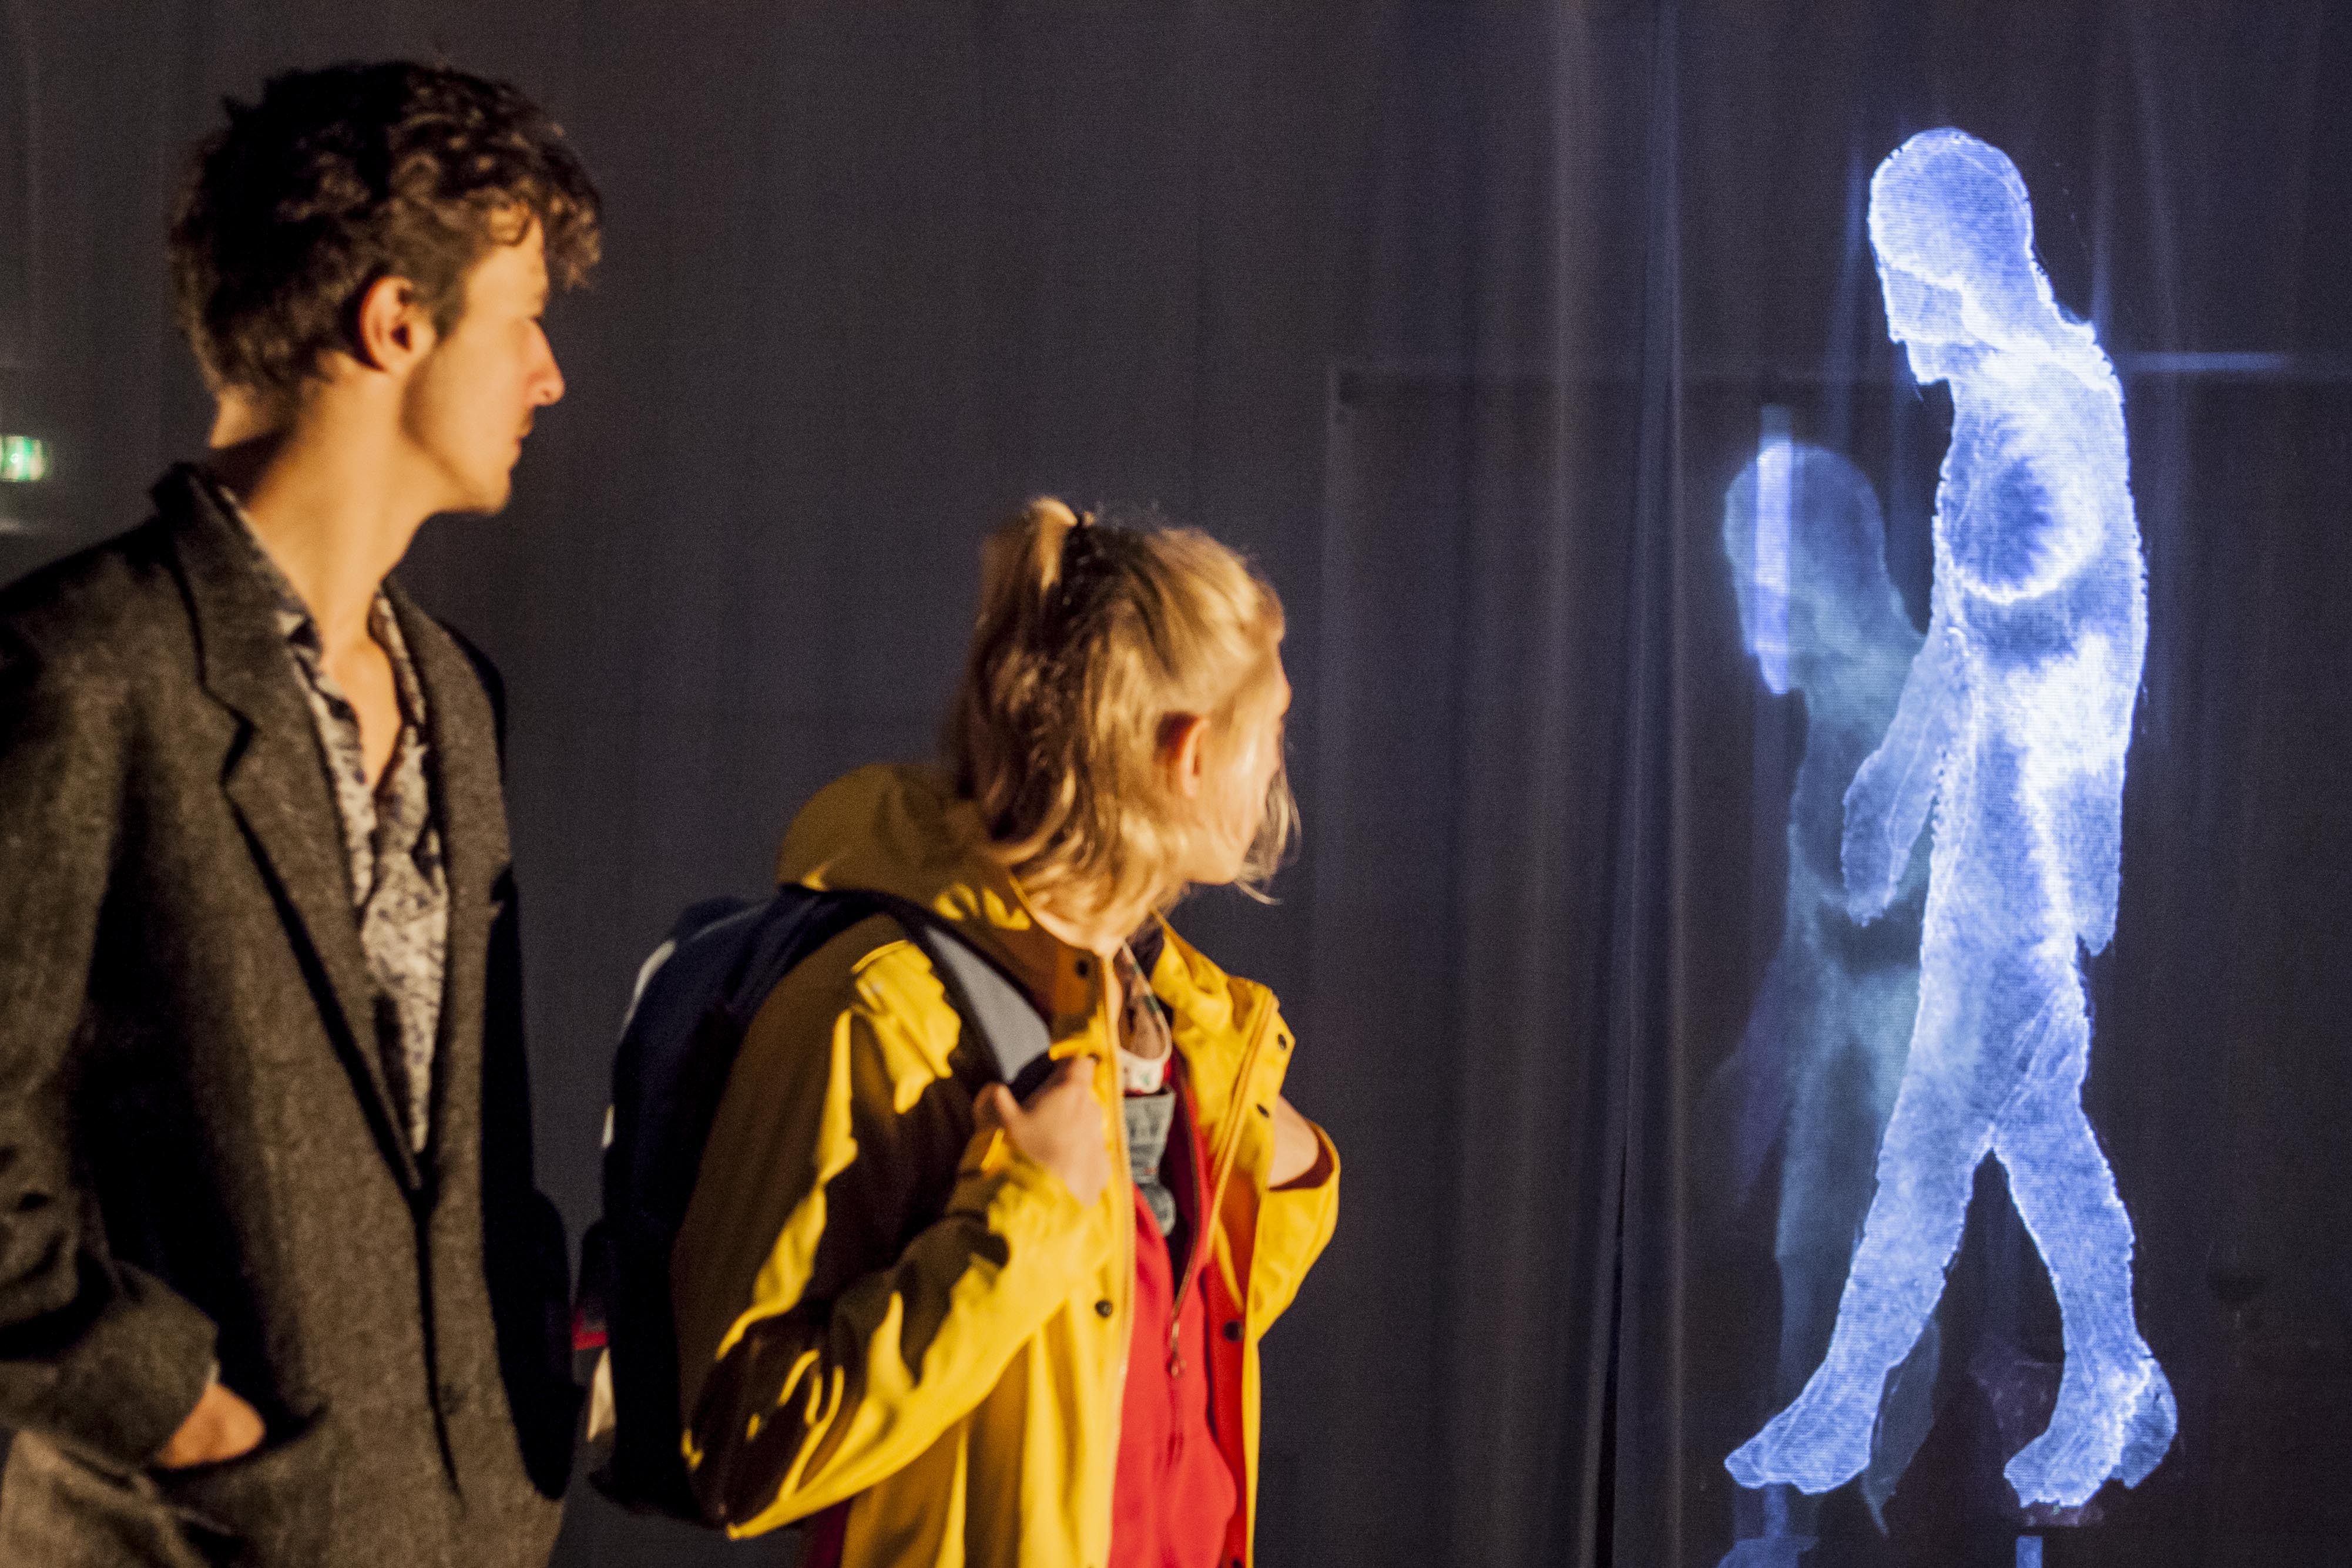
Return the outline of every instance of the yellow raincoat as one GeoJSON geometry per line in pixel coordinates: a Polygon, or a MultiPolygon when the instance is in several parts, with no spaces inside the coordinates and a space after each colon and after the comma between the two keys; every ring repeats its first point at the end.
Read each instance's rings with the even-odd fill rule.
{"type": "MultiPolygon", "coordinates": [[[[1107,1191],[1089,1207],[998,1134],[974,1135],[970,1093],[949,1064],[961,1025],[926,959],[893,924],[877,918],[846,932],[793,968],[754,1018],[726,1089],[672,1262],[688,1463],[703,1504],[737,1536],[759,1533],[850,1500],[844,1561],[856,1568],[1100,1568],[1107,1563],[1134,1281],[1134,1199],[1123,1157],[1107,1191]]],[[[1333,1232],[1338,1159],[1319,1128],[1328,1177],[1313,1187],[1269,1191],[1274,1105],[1293,1047],[1270,991],[1220,971],[1171,933],[1151,976],[1191,1080],[1205,1146],[1230,1169],[1213,1233],[1213,1305],[1224,1344],[1239,1349],[1239,1411],[1227,1410],[1220,1446],[1240,1456],[1240,1506],[1227,1554],[1248,1560],[1257,1471],[1258,1343],[1333,1232]]],[[[1056,1056],[1095,1051],[1107,1141],[1120,1137],[1111,1029],[1099,963],[1038,925],[1011,877],[985,854],[978,814],[929,768],[872,767],[819,793],[788,831],[779,878],[818,887],[877,889],[926,905],[1021,980],[1049,1019],[1056,1056]]]]}

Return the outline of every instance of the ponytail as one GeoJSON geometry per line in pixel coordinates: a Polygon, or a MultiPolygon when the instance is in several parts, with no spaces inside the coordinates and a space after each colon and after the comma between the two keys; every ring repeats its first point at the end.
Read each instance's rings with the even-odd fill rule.
{"type": "MultiPolygon", "coordinates": [[[[1049,497],[1024,506],[984,546],[979,608],[969,662],[947,726],[946,747],[959,793],[975,803],[999,857],[1031,893],[1050,892],[1077,911],[1136,915],[1171,902],[1183,889],[1177,873],[1183,829],[1156,763],[1162,721],[1181,712],[1228,723],[1237,699],[1269,673],[1285,624],[1278,597],[1239,555],[1196,529],[1099,522],[1049,497]]],[[[1242,879],[1253,890],[1279,862],[1297,816],[1286,779],[1277,774],[1265,831],[1242,879]]]]}

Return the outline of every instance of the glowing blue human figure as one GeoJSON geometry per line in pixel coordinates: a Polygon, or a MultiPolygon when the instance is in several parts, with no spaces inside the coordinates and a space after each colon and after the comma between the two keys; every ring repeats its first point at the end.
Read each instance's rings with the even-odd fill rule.
{"type": "Polygon", "coordinates": [[[1959,1239],[1975,1169],[1989,1152],[2001,1159],[2014,1203],[2050,1273],[2063,1315],[2065,1361],[2052,1421],[2005,1469],[2021,1502],[2080,1505],[2111,1477],[2137,1485],[2168,1451],[2176,1419],[2170,1386],[2137,1330],[2132,1297],[2133,1229],[2080,1100],[2091,1037],[2076,947],[2105,948],[2116,925],[2125,760],[2147,639],[2145,570],[2128,486],[2120,387],[2091,329],[2062,314],[2033,254],[2029,193],[2000,152],[1954,130],[1916,135],[1881,164],[1872,179],[1870,228],[1891,326],[1919,382],[1949,382],[1956,420],[1937,501],[1930,626],[1885,740],[1863,765],[1847,794],[1842,860],[1851,911],[1864,921],[1885,908],[1931,810],[1937,816],[1922,947],[1919,1009],[1904,1075],[1880,1149],[1875,1196],[1850,1267],[1828,1353],[1797,1399],[1726,1461],[1740,1483],[1828,1490],[1864,1468],[1884,1385],[1931,1313],[1959,1239]]]}
{"type": "MultiPolygon", "coordinates": [[[[1784,1398],[1801,1387],[1828,1343],[1855,1236],[1872,1198],[1872,1157],[1893,1104],[1916,1011],[1924,866],[1916,854],[1895,906],[1866,925],[1851,918],[1840,864],[1845,788],[1887,731],[1921,637],[1886,570],[1882,509],[1868,479],[1843,455],[1790,440],[1784,411],[1769,408],[1758,453],[1725,493],[1722,528],[1745,640],[1767,690],[1802,701],[1804,748],[1790,790],[1786,831],[1788,870],[1780,944],[1753,1004],[1747,1030],[1725,1073],[1742,1101],[1738,1156],[1742,1188],[1752,1182],[1771,1145],[1780,1149],[1774,1255],[1780,1283],[1779,1392],[1784,1398]]],[[[1866,1489],[1882,1503],[1924,1429],[1926,1388],[1935,1372],[1929,1345],[1914,1421],[1894,1421],[1866,1489]]],[[[1803,1534],[1807,1515],[1782,1520],[1790,1533],[1803,1534]]],[[[1774,1560],[1759,1545],[1736,1563],[1774,1560]]]]}

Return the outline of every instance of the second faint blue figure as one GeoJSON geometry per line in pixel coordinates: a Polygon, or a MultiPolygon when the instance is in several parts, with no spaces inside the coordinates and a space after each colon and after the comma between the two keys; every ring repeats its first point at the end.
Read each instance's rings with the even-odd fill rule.
{"type": "Polygon", "coordinates": [[[1864,1469],[1887,1374],[1906,1357],[1934,1309],[1960,1237],[1976,1167],[1991,1153],[2049,1271],[2063,1315],[2065,1360],[2051,1423],[2005,1467],[2020,1501],[2074,1507],[2112,1478],[2137,1485],[2168,1451],[2177,1421],[2171,1390],[2135,1321],[2132,1227],[2081,1101],[2091,1037],[2077,949],[2103,950],[2116,922],[2125,760],[2147,643],[2145,568],[2129,489],[2120,385],[2091,329],[2062,313],[2033,253],[2029,193],[2006,155],[1948,128],[1912,137],[1873,176],[1869,221],[1892,336],[1903,344],[1916,381],[1950,383],[1956,421],[1937,499],[1930,624],[1886,735],[1846,791],[1842,856],[1846,897],[1855,920],[1873,920],[1890,904],[1932,810],[1936,822],[1921,947],[1918,1011],[1904,1073],[1879,1149],[1875,1193],[1848,1272],[1828,1351],[1797,1398],[1726,1462],[1740,1484],[1827,1491],[1864,1469]]]}
{"type": "MultiPolygon", "coordinates": [[[[1767,690],[1801,702],[1803,748],[1790,790],[1785,834],[1787,873],[1780,936],[1739,1045],[1721,1074],[1740,1103],[1734,1156],[1742,1202],[1775,1147],[1780,1151],[1774,1255],[1781,1288],[1776,1395],[1793,1396],[1820,1360],[1831,1334],[1852,1250],[1872,1197],[1873,1157],[1892,1106],[1916,1011],[1925,858],[1916,854],[1894,904],[1866,925],[1852,920],[1840,868],[1844,793],[1858,768],[1886,734],[1921,637],[1887,571],[1883,516],[1869,480],[1843,455],[1790,439],[1787,411],[1767,406],[1758,452],[1725,493],[1722,533],[1745,639],[1767,690]]],[[[1937,1362],[1933,1320],[1883,1412],[1863,1491],[1878,1517],[1924,1431],[1937,1362]]],[[[1723,1568],[1784,1563],[1812,1530],[1812,1509],[1783,1498],[1764,1511],[1766,1533],[1743,1542],[1723,1568]]]]}

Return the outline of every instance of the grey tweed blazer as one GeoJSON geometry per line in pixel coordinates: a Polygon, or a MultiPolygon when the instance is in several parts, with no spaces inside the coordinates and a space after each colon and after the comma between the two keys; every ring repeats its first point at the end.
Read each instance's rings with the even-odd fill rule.
{"type": "Polygon", "coordinates": [[[158,484],[152,520],[0,592],[0,1426],[17,1430],[0,1477],[0,1564],[236,1563],[272,1568],[539,1565],[551,1547],[576,1412],[564,1344],[565,1251],[560,1218],[533,1185],[494,674],[394,586],[391,597],[424,687],[451,906],[429,1145],[413,1156],[383,1081],[338,818],[311,717],[237,528],[184,469],[158,484]],[[160,1472],[147,1463],[194,1405],[214,1367],[263,1414],[268,1435],[255,1455],[194,1471],[160,1472]]]}

